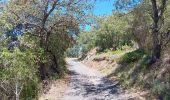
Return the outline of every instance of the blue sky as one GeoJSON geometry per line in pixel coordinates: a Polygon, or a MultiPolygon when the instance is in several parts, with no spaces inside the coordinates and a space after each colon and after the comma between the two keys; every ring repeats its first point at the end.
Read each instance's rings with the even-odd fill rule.
{"type": "MultiPolygon", "coordinates": [[[[111,14],[114,7],[113,6],[113,1],[115,0],[97,0],[96,4],[94,8],[94,14],[98,16],[101,15],[110,15],[111,14]]],[[[4,2],[2,1],[9,1],[7,0],[0,0],[0,1],[4,2]]]]}
{"type": "MultiPolygon", "coordinates": [[[[98,0],[95,5],[95,6],[93,10],[94,15],[99,16],[107,15],[111,15],[112,13],[113,8],[114,10],[113,2],[114,4],[114,0],[98,0]]],[[[86,25],[85,30],[85,31],[89,31],[91,27],[88,25],[86,25]]]]}
{"type": "Polygon", "coordinates": [[[98,0],[96,3],[95,7],[94,8],[94,14],[98,16],[103,15],[109,15],[113,12],[112,11],[114,8],[113,4],[114,0],[98,0]]]}

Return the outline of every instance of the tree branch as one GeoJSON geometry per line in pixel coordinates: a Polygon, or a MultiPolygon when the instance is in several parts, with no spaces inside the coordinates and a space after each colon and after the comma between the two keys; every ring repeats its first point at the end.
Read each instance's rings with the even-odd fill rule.
{"type": "Polygon", "coordinates": [[[161,5],[159,9],[159,16],[158,14],[159,18],[162,18],[164,12],[166,7],[166,4],[167,0],[161,0],[161,5]]]}
{"type": "Polygon", "coordinates": [[[153,16],[154,23],[157,24],[159,19],[158,13],[158,9],[156,0],[151,0],[152,4],[153,16]]]}

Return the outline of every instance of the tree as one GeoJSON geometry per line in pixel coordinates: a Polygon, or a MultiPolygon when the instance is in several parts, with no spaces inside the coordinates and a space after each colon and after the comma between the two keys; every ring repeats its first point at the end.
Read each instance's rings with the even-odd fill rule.
{"type": "Polygon", "coordinates": [[[24,2],[14,1],[11,5],[13,6],[10,6],[9,11],[16,16],[17,16],[18,20],[25,24],[26,28],[29,24],[30,25],[34,26],[34,30],[32,32],[28,32],[31,37],[33,36],[39,40],[37,45],[36,46],[37,48],[41,48],[42,49],[44,53],[42,53],[46,56],[45,58],[47,62],[44,63],[44,58],[40,58],[39,62],[40,68],[39,67],[40,74],[42,79],[46,79],[49,75],[50,74],[47,70],[55,69],[56,73],[61,74],[60,67],[59,67],[61,61],[61,59],[64,60],[63,58],[64,52],[70,45],[74,43],[74,40],[71,34],[77,34],[79,30],[79,25],[85,23],[86,23],[85,20],[87,15],[85,11],[91,8],[91,4],[90,6],[86,1],[87,0],[70,0],[66,1],[62,0],[46,0],[38,1],[34,0],[28,1],[24,2]],[[12,9],[15,7],[20,7],[23,9],[14,10],[12,9]],[[44,67],[47,65],[52,67],[48,67],[50,68],[44,67]]]}
{"type": "MultiPolygon", "coordinates": [[[[116,1],[117,3],[121,5],[117,5],[119,9],[126,8],[128,8],[129,5],[134,5],[131,7],[132,11],[131,9],[132,13],[134,10],[132,10],[136,7],[141,6],[139,5],[143,5],[147,8],[143,8],[140,10],[145,9],[149,11],[151,12],[147,12],[150,14],[150,17],[152,20],[151,24],[150,21],[146,23],[148,23],[152,25],[148,27],[152,32],[151,31],[152,42],[151,40],[152,47],[151,51],[152,61],[155,62],[157,58],[158,59],[159,59],[161,55],[161,51],[164,45],[163,41],[165,40],[167,41],[169,40],[162,37],[166,34],[167,34],[167,30],[162,30],[164,22],[165,24],[166,22],[164,21],[164,17],[167,5],[168,5],[168,0],[154,0],[146,1],[148,0],[143,0],[137,3],[137,5],[135,5],[136,3],[136,1],[130,0],[125,1],[123,0],[119,0],[121,1],[116,1]]],[[[170,36],[166,37],[166,38],[170,38],[168,37],[170,36]]],[[[128,10],[126,9],[128,12],[129,8],[128,10]]]]}
{"type": "MultiPolygon", "coordinates": [[[[3,90],[1,93],[8,97],[8,96],[19,98],[29,98],[31,99],[36,97],[37,93],[31,90],[37,90],[37,86],[33,83],[38,83],[37,80],[41,82],[46,79],[57,78],[61,77],[67,71],[65,65],[65,59],[64,61],[65,56],[64,54],[67,48],[71,47],[75,42],[73,37],[79,33],[79,26],[88,22],[86,19],[88,15],[87,10],[91,9],[92,5],[85,0],[10,0],[4,10],[0,16],[1,20],[0,21],[0,27],[1,25],[0,33],[4,34],[11,33],[13,30],[18,31],[14,27],[20,26],[24,27],[21,34],[15,36],[15,40],[20,44],[16,47],[18,51],[16,54],[15,49],[6,49],[13,40],[11,35],[7,35],[6,39],[0,42],[0,47],[1,45],[0,51],[8,54],[12,56],[6,58],[5,62],[0,63],[4,66],[8,66],[9,70],[1,66],[2,70],[0,68],[0,74],[2,73],[4,76],[9,75],[16,75],[23,76],[23,78],[14,77],[17,81],[14,82],[10,80],[10,78],[4,80],[14,87],[14,85],[9,83],[16,83],[15,86],[18,87],[14,96],[13,89],[9,89],[9,91],[5,93],[5,89],[1,88],[3,90]],[[19,55],[14,60],[10,57],[16,56],[19,51],[19,55]],[[27,76],[21,71],[25,72],[25,70],[29,70],[27,76]],[[9,59],[12,65],[6,65],[9,59]],[[29,76],[34,77],[32,82],[29,76]],[[29,56],[33,53],[33,57],[29,56]],[[3,51],[4,47],[6,51],[3,51]],[[28,67],[28,66],[30,66],[30,71],[28,67]],[[18,69],[24,69],[22,70],[16,70],[18,69]],[[23,87],[22,89],[19,87],[23,87]],[[22,75],[19,74],[22,73],[22,75]]],[[[3,61],[2,56],[0,54],[1,61],[3,61]]],[[[3,83],[3,80],[0,80],[0,83],[3,83]]]]}
{"type": "Polygon", "coordinates": [[[111,50],[122,49],[120,48],[124,45],[129,45],[131,44],[131,40],[127,34],[129,34],[126,31],[128,27],[128,21],[127,21],[125,16],[123,16],[125,13],[114,12],[112,15],[106,17],[106,16],[99,18],[98,17],[96,28],[96,32],[95,32],[97,37],[96,38],[95,42],[96,46],[100,48],[101,52],[102,51],[106,49],[113,49],[111,50]]]}
{"type": "Polygon", "coordinates": [[[156,0],[151,0],[152,6],[152,16],[153,22],[152,27],[153,25],[152,30],[152,35],[153,43],[152,58],[155,59],[159,59],[161,54],[161,48],[163,47],[160,47],[164,44],[160,43],[163,41],[161,37],[162,37],[160,31],[160,30],[162,23],[159,24],[160,20],[161,22],[167,5],[167,1],[169,0],[161,0],[159,7],[158,5],[158,1],[156,0]]]}
{"type": "MultiPolygon", "coordinates": [[[[25,86],[31,86],[30,82],[31,83],[34,84],[35,81],[37,87],[37,85],[38,85],[36,77],[37,71],[38,66],[37,65],[35,59],[36,58],[35,54],[30,52],[29,50],[26,52],[22,52],[18,49],[16,49],[12,52],[6,49],[3,49],[0,54],[1,57],[0,58],[1,62],[0,63],[1,67],[0,72],[0,80],[1,84],[0,85],[1,95],[0,97],[3,99],[14,99],[14,96],[16,100],[20,100],[19,99],[23,93],[23,89],[28,88],[25,86]]],[[[33,95],[33,94],[30,94],[29,96],[30,100],[33,95]]],[[[37,91],[32,89],[28,91],[32,91],[30,92],[37,91]]],[[[34,94],[35,95],[38,93],[36,92],[35,92],[36,94],[34,94]]],[[[26,96],[25,98],[27,98],[26,96]]]]}
{"type": "Polygon", "coordinates": [[[128,19],[124,16],[123,16],[125,13],[114,12],[113,15],[108,16],[96,17],[95,19],[95,23],[93,27],[92,27],[90,31],[81,32],[78,36],[77,39],[77,43],[75,47],[70,49],[69,48],[68,54],[70,55],[72,54],[77,56],[77,51],[81,51],[78,56],[80,56],[85,57],[87,52],[96,47],[99,49],[96,49],[100,52],[105,50],[108,49],[116,50],[117,49],[122,49],[122,46],[127,45],[131,45],[131,40],[129,36],[128,37],[128,32],[126,32],[126,31],[128,27],[128,21],[125,19],[128,19]]]}
{"type": "Polygon", "coordinates": [[[127,12],[126,17],[128,22],[128,26],[127,30],[128,34],[132,37],[130,38],[137,43],[139,48],[144,50],[149,53],[151,49],[151,45],[150,43],[151,41],[150,28],[151,21],[152,21],[150,17],[150,7],[146,6],[147,2],[144,3],[146,4],[141,4],[134,8],[131,12],[127,12]]]}

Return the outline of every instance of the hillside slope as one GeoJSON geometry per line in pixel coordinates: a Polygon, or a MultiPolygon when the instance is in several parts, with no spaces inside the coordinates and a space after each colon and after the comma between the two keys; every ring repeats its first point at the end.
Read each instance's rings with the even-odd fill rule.
{"type": "Polygon", "coordinates": [[[169,100],[169,94],[170,84],[169,86],[170,80],[170,56],[168,50],[168,48],[166,48],[164,52],[164,56],[162,56],[162,58],[154,64],[150,65],[147,65],[143,64],[143,60],[145,59],[145,54],[141,54],[143,53],[136,51],[138,50],[130,51],[123,51],[115,53],[115,51],[102,53],[98,54],[95,49],[94,49],[89,52],[88,52],[87,56],[82,62],[89,66],[90,66],[95,69],[96,69],[102,73],[106,76],[111,79],[117,79],[124,88],[133,90],[138,91],[147,91],[150,93],[146,94],[151,98],[155,97],[156,98],[159,100],[169,100]],[[132,55],[127,59],[131,59],[129,60],[123,58],[128,55],[132,55]],[[135,59],[135,56],[139,57],[133,61],[132,60],[131,58],[135,59]]]}

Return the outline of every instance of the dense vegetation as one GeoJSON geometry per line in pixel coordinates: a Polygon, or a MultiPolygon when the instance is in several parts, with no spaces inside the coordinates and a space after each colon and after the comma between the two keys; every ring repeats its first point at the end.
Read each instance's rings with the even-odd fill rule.
{"type": "MultiPolygon", "coordinates": [[[[135,50],[127,53],[120,57],[117,63],[121,66],[116,69],[114,74],[120,78],[120,82],[127,88],[131,86],[141,87],[150,91],[161,100],[169,100],[170,74],[168,70],[170,63],[169,51],[170,49],[170,33],[169,29],[170,17],[169,13],[170,9],[170,2],[167,0],[115,0],[114,5],[117,9],[113,11],[112,15],[106,16],[101,16],[96,18],[96,22],[92,28],[87,32],[83,32],[78,36],[77,41],[78,41],[76,46],[78,46],[82,49],[79,50],[76,48],[80,53],[79,53],[83,58],[86,56],[87,52],[96,47],[98,52],[107,52],[108,50],[115,51],[119,51],[123,50],[126,51],[125,46],[135,49],[135,50]]],[[[68,52],[73,54],[74,57],[74,48],[72,48],[72,52],[68,52]]]]}
{"type": "Polygon", "coordinates": [[[63,76],[67,71],[65,61],[65,54],[66,49],[74,44],[73,36],[79,33],[79,26],[87,23],[86,18],[88,17],[87,12],[93,6],[85,0],[50,0],[12,0],[3,4],[1,9],[0,22],[0,36],[1,34],[0,41],[1,39],[0,46],[0,99],[5,100],[12,100],[16,99],[28,100],[37,99],[38,94],[41,89],[41,84],[44,80],[55,79],[63,76]]]}
{"type": "Polygon", "coordinates": [[[116,8],[111,15],[105,16],[90,17],[88,12],[93,6],[94,2],[86,0],[11,0],[5,3],[4,3],[0,11],[0,99],[7,100],[19,100],[36,99],[41,89],[41,84],[44,80],[55,79],[64,76],[67,71],[65,59],[65,55],[73,57],[80,57],[84,58],[91,49],[96,48],[98,53],[110,51],[117,52],[128,51],[127,49],[131,48],[134,50],[123,55],[118,62],[120,66],[114,74],[117,75],[124,86],[141,86],[150,90],[154,95],[158,95],[160,99],[169,100],[170,80],[170,71],[162,71],[162,69],[166,70],[170,68],[166,66],[170,63],[169,53],[170,47],[170,2],[167,0],[114,0],[113,4],[116,8]],[[82,30],[83,25],[89,24],[89,21],[94,21],[89,31],[82,30]],[[140,77],[142,76],[147,76],[146,78],[140,77]],[[161,75],[165,76],[163,79],[161,75]]]}
{"type": "MultiPolygon", "coordinates": [[[[116,12],[112,14],[114,15],[108,16],[104,16],[95,18],[96,20],[95,26],[93,26],[89,32],[83,32],[78,35],[77,39],[77,43],[76,47],[78,46],[80,48],[79,52],[81,52],[78,54],[82,55],[86,54],[89,50],[95,47],[99,48],[98,49],[98,52],[102,52],[109,49],[113,50],[122,49],[123,49],[122,47],[126,45],[128,46],[132,46],[132,39],[128,33],[127,31],[128,27],[127,17],[123,15],[125,14],[124,13],[120,13],[116,12]]],[[[73,50],[69,50],[68,54],[69,53],[70,55],[72,52],[72,56],[77,56],[77,53],[75,53],[77,48],[71,48],[73,50]]]]}

